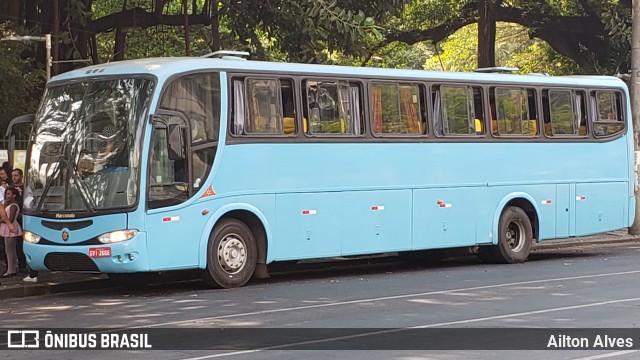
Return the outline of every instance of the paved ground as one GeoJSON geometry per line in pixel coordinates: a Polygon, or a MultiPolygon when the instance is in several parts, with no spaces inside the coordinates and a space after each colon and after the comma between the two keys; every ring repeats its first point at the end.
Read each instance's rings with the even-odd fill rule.
{"type": "MultiPolygon", "coordinates": [[[[15,277],[4,279],[0,279],[0,299],[14,298],[75,291],[90,290],[105,288],[114,286],[108,280],[105,275],[56,272],[40,272],[37,283],[29,283],[21,281],[27,274],[20,274],[15,277]]],[[[553,248],[557,248],[581,246],[615,242],[640,242],[640,236],[629,235],[625,229],[620,231],[611,232],[585,237],[579,237],[570,239],[554,240],[546,241],[535,246],[533,251],[553,248]]]]}

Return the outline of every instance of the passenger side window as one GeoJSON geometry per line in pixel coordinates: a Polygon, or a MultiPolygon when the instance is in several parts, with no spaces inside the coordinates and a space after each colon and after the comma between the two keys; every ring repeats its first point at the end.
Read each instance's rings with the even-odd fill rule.
{"type": "Polygon", "coordinates": [[[361,98],[361,87],[358,83],[345,81],[325,80],[307,80],[304,87],[305,91],[304,98],[306,103],[304,120],[305,132],[310,135],[340,134],[347,135],[361,135],[363,132],[363,122],[361,98]]]}
{"type": "Polygon", "coordinates": [[[480,87],[462,86],[446,86],[434,86],[432,91],[434,130],[437,136],[458,135],[483,135],[482,94],[480,87]]]}
{"type": "Polygon", "coordinates": [[[419,86],[415,84],[401,83],[373,83],[371,104],[372,108],[373,133],[377,135],[385,135],[389,134],[398,135],[420,135],[425,133],[426,128],[424,118],[421,109],[421,90],[419,86]]]}
{"type": "Polygon", "coordinates": [[[182,112],[190,122],[192,142],[195,143],[205,141],[217,140],[220,120],[219,101],[219,73],[205,73],[203,74],[195,74],[184,76],[172,82],[167,88],[162,98],[161,104],[161,108],[175,111],[182,112]]]}
{"type": "MultiPolygon", "coordinates": [[[[177,124],[183,127],[184,123],[181,117],[173,116],[162,116],[163,121],[167,123],[154,129],[154,137],[149,174],[149,208],[157,208],[179,204],[188,199],[188,184],[186,163],[185,159],[177,160],[170,160],[169,156],[168,141],[168,132],[167,125],[172,124],[177,124]]],[[[184,137],[186,138],[186,126],[182,131],[184,137]]]]}
{"type": "Polygon", "coordinates": [[[297,131],[294,100],[293,82],[289,79],[257,78],[247,78],[243,79],[235,78],[233,82],[233,125],[231,131],[232,135],[295,135],[297,131]]]}
{"type": "Polygon", "coordinates": [[[537,116],[535,94],[534,90],[522,88],[506,88],[496,87],[491,90],[490,97],[491,131],[494,136],[536,136],[538,133],[537,116]]]}
{"type": "Polygon", "coordinates": [[[544,132],[546,136],[587,136],[586,121],[586,109],[584,99],[584,93],[578,91],[557,89],[559,90],[543,90],[544,132]]]}
{"type": "Polygon", "coordinates": [[[283,128],[281,120],[282,116],[281,108],[282,109],[278,83],[278,79],[246,79],[247,93],[251,101],[248,101],[249,121],[247,132],[259,134],[283,134],[283,128]]]}
{"type": "Polygon", "coordinates": [[[166,87],[162,96],[159,108],[154,120],[153,145],[151,156],[148,183],[149,189],[148,208],[156,208],[180,204],[198,192],[204,185],[211,171],[216,151],[219,132],[220,112],[220,73],[198,73],[185,75],[174,80],[166,87]],[[184,158],[170,161],[168,143],[170,125],[179,125],[179,131],[171,136],[174,142],[177,135],[183,142],[182,150],[184,158]]]}
{"type": "Polygon", "coordinates": [[[594,122],[593,131],[596,136],[610,136],[622,132],[625,128],[624,124],[622,103],[621,96],[618,92],[612,91],[594,91],[592,93],[591,100],[593,112],[596,116],[594,122]]]}

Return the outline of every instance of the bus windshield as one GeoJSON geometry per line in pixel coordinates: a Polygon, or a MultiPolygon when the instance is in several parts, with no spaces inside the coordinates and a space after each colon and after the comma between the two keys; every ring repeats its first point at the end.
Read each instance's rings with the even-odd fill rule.
{"type": "Polygon", "coordinates": [[[30,148],[30,159],[27,164],[24,205],[25,211],[54,212],[87,212],[92,214],[98,211],[132,206],[137,202],[143,126],[153,89],[153,81],[141,78],[121,78],[68,83],[48,88],[36,117],[30,148]]]}

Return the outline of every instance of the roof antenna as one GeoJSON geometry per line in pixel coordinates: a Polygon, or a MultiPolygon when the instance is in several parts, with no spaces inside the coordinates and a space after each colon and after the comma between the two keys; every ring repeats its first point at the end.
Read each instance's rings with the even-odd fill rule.
{"type": "Polygon", "coordinates": [[[207,58],[221,58],[219,59],[228,58],[241,59],[245,59],[250,56],[249,52],[240,51],[224,50],[220,50],[213,52],[202,56],[202,57],[207,58]]]}
{"type": "Polygon", "coordinates": [[[474,72],[481,73],[514,73],[520,70],[518,69],[520,68],[510,67],[487,67],[483,68],[477,68],[473,70],[474,72]]]}

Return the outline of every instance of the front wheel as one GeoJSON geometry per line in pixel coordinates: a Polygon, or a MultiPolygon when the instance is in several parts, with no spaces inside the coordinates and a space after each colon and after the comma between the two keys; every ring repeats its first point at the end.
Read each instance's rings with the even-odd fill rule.
{"type": "Polygon", "coordinates": [[[498,244],[494,246],[480,248],[479,252],[479,256],[481,260],[489,262],[508,263],[519,263],[523,262],[527,259],[530,252],[533,240],[533,232],[531,223],[525,211],[518,207],[512,206],[505,209],[501,215],[498,226],[498,244]]]}
{"type": "Polygon", "coordinates": [[[239,220],[235,219],[224,219],[216,226],[210,236],[208,244],[207,264],[204,277],[206,282],[211,286],[217,288],[231,288],[243,286],[249,281],[255,269],[257,260],[257,247],[253,233],[246,224],[239,220]]]}

